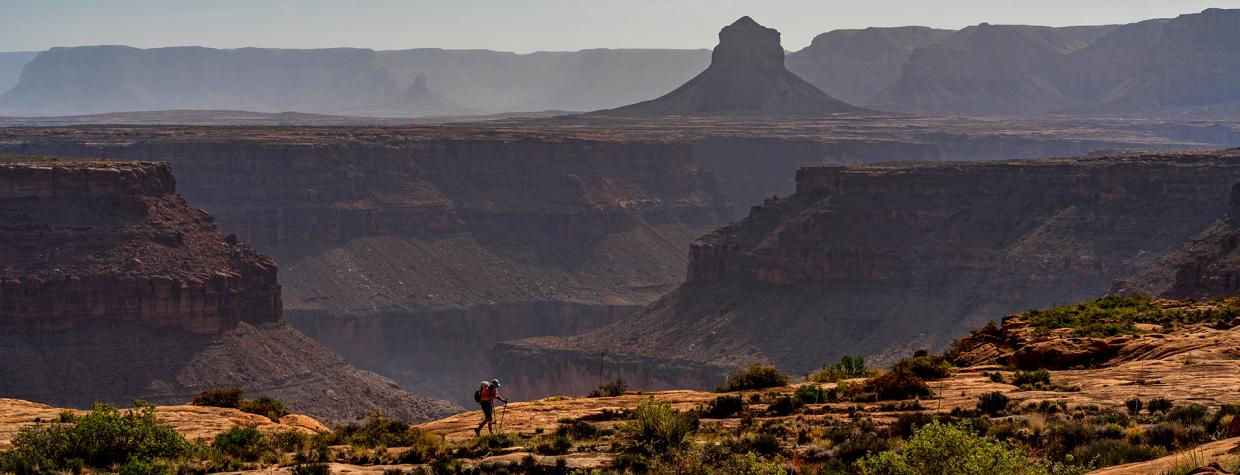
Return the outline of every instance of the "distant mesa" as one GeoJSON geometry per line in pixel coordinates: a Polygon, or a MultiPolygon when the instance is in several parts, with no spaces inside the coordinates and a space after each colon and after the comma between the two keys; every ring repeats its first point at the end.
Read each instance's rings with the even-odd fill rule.
{"type": "Polygon", "coordinates": [[[747,16],[720,30],[720,43],[713,51],[711,64],[705,71],[675,90],[659,98],[619,108],[592,113],[593,115],[638,117],[661,116],[812,115],[861,112],[865,110],[834,98],[787,70],[779,31],[764,27],[747,16]]]}
{"type": "Polygon", "coordinates": [[[424,74],[420,73],[415,78],[414,83],[404,91],[398,103],[403,112],[413,113],[424,116],[433,115],[439,116],[450,115],[463,115],[476,114],[480,112],[455,103],[428,85],[428,80],[424,74]]]}

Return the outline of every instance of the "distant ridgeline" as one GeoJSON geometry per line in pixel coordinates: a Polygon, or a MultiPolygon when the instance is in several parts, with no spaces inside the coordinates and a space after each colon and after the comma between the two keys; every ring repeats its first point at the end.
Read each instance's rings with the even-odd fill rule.
{"type": "MultiPolygon", "coordinates": [[[[396,51],[353,49],[285,50],[250,48],[223,50],[195,47],[140,49],[118,46],[54,48],[31,59],[32,53],[0,53],[0,101],[0,115],[69,114],[178,109],[232,109],[404,117],[549,110],[586,111],[619,107],[661,97],[702,72],[712,60],[707,50],[591,50],[521,54],[480,50],[419,49],[396,51]]],[[[1039,114],[1240,116],[1240,10],[1209,9],[1199,13],[1116,26],[1053,27],[981,24],[956,31],[911,27],[829,31],[815,38],[810,46],[787,56],[787,69],[834,99],[874,110],[930,114],[1023,116],[1039,114]]]]}

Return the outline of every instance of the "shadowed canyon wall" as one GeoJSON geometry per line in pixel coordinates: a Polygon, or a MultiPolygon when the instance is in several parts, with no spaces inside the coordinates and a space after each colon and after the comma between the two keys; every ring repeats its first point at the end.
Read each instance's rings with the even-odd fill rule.
{"type": "Polygon", "coordinates": [[[170,165],[159,162],[117,162],[0,156],[0,360],[0,391],[8,396],[83,407],[97,401],[126,404],[136,399],[182,404],[201,391],[213,387],[239,387],[254,394],[280,398],[294,410],[335,422],[359,419],[370,409],[391,406],[393,416],[413,421],[439,416],[454,409],[452,405],[409,394],[387,379],[357,369],[284,323],[276,265],[271,259],[217,232],[212,216],[189,206],[177,193],[170,165]]]}
{"type": "Polygon", "coordinates": [[[941,349],[953,338],[995,316],[1029,308],[1076,301],[1107,293],[1116,281],[1138,273],[1210,225],[1228,210],[1231,187],[1240,179],[1240,155],[1233,152],[999,162],[805,168],[797,174],[797,193],[755,206],[746,218],[694,242],[686,283],[633,318],[583,335],[512,342],[500,345],[501,377],[534,379],[525,384],[555,393],[584,391],[599,383],[599,373],[628,379],[635,387],[657,389],[695,379],[693,386],[707,388],[720,383],[728,368],[763,360],[800,374],[849,354],[860,354],[880,364],[918,349],[941,349]],[[650,371],[682,365],[683,370],[650,371]],[[658,362],[633,363],[637,357],[658,362]]]}

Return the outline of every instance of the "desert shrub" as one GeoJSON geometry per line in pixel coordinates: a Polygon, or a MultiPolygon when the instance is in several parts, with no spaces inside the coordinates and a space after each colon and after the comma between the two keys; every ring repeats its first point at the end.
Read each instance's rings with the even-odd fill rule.
{"type": "Polygon", "coordinates": [[[1025,316],[1030,325],[1044,333],[1057,328],[1071,328],[1073,337],[1103,337],[1138,333],[1135,324],[1145,323],[1169,326],[1229,320],[1240,314],[1240,299],[1219,300],[1209,307],[1161,308],[1152,297],[1141,295],[1115,295],[1073,305],[1028,311],[1025,316]]]}
{"type": "Polygon", "coordinates": [[[243,391],[238,388],[214,388],[205,390],[193,399],[191,405],[212,407],[231,408],[238,408],[242,400],[243,391]]]}
{"type": "Polygon", "coordinates": [[[863,357],[845,355],[836,363],[829,366],[825,366],[821,369],[808,377],[806,381],[821,383],[837,382],[844,379],[858,378],[871,376],[872,372],[867,368],[863,357]]]}
{"type": "Polygon", "coordinates": [[[265,416],[275,422],[279,422],[280,418],[288,414],[287,410],[283,403],[267,397],[258,397],[260,398],[249,400],[242,400],[237,408],[244,412],[265,416]]]}
{"type": "Polygon", "coordinates": [[[157,463],[148,460],[144,460],[134,457],[130,457],[126,462],[118,467],[117,472],[118,475],[172,475],[171,467],[165,464],[157,463]]]}
{"type": "Polygon", "coordinates": [[[1160,448],[1137,444],[1132,444],[1124,440],[1112,439],[1100,439],[1078,447],[1072,451],[1072,460],[1082,464],[1098,467],[1102,467],[1149,460],[1166,455],[1166,451],[1160,448]]]}
{"type": "Polygon", "coordinates": [[[591,391],[587,396],[591,398],[600,397],[614,397],[623,395],[627,390],[627,383],[623,378],[620,378],[608,383],[600,385],[597,389],[591,391]]]}
{"type": "Polygon", "coordinates": [[[1204,425],[1207,421],[1209,415],[1209,411],[1208,407],[1198,404],[1191,404],[1185,406],[1175,407],[1166,413],[1165,420],[1175,422],[1179,422],[1185,425],[1204,425]]]}
{"type": "Polygon", "coordinates": [[[910,437],[919,428],[936,420],[934,415],[926,412],[912,412],[898,415],[896,422],[891,427],[892,434],[902,439],[910,437]]]}
{"type": "Polygon", "coordinates": [[[1143,401],[1138,397],[1133,397],[1125,401],[1125,405],[1129,413],[1135,415],[1140,412],[1144,405],[1143,401]]]}
{"type": "Polygon", "coordinates": [[[930,396],[932,392],[923,379],[917,376],[910,370],[899,368],[870,379],[860,385],[851,385],[844,390],[848,399],[854,401],[877,400],[899,400],[930,396]]]}
{"type": "Polygon", "coordinates": [[[751,452],[767,456],[782,454],[783,448],[778,438],[773,434],[766,432],[762,432],[753,434],[740,440],[736,452],[751,452]]]}
{"type": "Polygon", "coordinates": [[[217,435],[213,442],[213,448],[222,453],[246,461],[255,461],[263,454],[265,446],[264,436],[258,429],[252,426],[234,426],[228,430],[217,435]]]}
{"type": "Polygon", "coordinates": [[[1149,401],[1146,406],[1151,415],[1160,412],[1165,413],[1172,409],[1173,403],[1168,399],[1164,397],[1157,397],[1149,401]]]}
{"type": "Polygon", "coordinates": [[[621,451],[640,454],[648,456],[662,454],[682,448],[687,443],[688,437],[698,426],[699,420],[693,413],[685,413],[674,410],[669,403],[659,402],[652,399],[638,406],[633,412],[633,419],[617,425],[617,443],[621,451]]]}
{"type": "MultiPolygon", "coordinates": [[[[691,475],[783,475],[792,473],[782,465],[782,459],[767,460],[755,453],[738,453],[722,449],[713,445],[702,447],[694,447],[667,457],[663,457],[653,463],[649,468],[648,473],[691,475]]],[[[616,468],[625,468],[617,465],[613,463],[616,468]]]]}
{"type": "Polygon", "coordinates": [[[1064,421],[1051,424],[1048,429],[1048,451],[1058,458],[1062,458],[1078,447],[1097,440],[1101,435],[1097,427],[1085,423],[1081,421],[1064,421]]]}
{"type": "Polygon", "coordinates": [[[1050,473],[1048,466],[1045,462],[1027,457],[1020,449],[979,436],[972,428],[961,424],[948,424],[935,422],[922,427],[897,451],[890,450],[866,456],[856,463],[857,471],[863,474],[931,474],[954,475],[991,474],[997,475],[1012,474],[1028,475],[1050,473]]]}
{"type": "Polygon", "coordinates": [[[743,403],[740,396],[717,396],[708,406],[704,412],[702,417],[714,419],[720,419],[729,418],[743,411],[743,403]]]}
{"type": "Polygon", "coordinates": [[[423,429],[413,428],[403,422],[389,418],[379,412],[370,412],[362,425],[350,424],[336,427],[329,437],[328,442],[333,445],[344,444],[364,448],[389,447],[404,447],[409,446],[425,435],[423,429]]]}
{"type": "Polygon", "coordinates": [[[769,365],[754,364],[734,372],[728,376],[724,389],[726,391],[761,389],[785,386],[789,384],[789,376],[773,366],[769,365]]]}
{"type": "Polygon", "coordinates": [[[991,416],[995,416],[1005,411],[1011,399],[999,391],[981,394],[976,406],[978,410],[991,416]]]}
{"type": "Polygon", "coordinates": [[[936,355],[927,355],[919,353],[918,355],[900,360],[892,368],[892,372],[907,371],[924,380],[935,380],[945,378],[950,375],[951,364],[943,357],[936,355]]]}
{"type": "Polygon", "coordinates": [[[817,385],[813,384],[804,384],[795,391],[794,397],[804,403],[811,404],[819,404],[828,402],[829,400],[827,392],[817,385]]]}
{"type": "Polygon", "coordinates": [[[300,464],[294,465],[291,469],[291,475],[330,475],[331,473],[329,464],[323,463],[310,463],[308,464],[300,464]]]}
{"type": "Polygon", "coordinates": [[[787,395],[775,397],[769,405],[766,411],[768,415],[780,417],[793,414],[803,406],[802,400],[788,396],[787,395]]]}
{"type": "Polygon", "coordinates": [[[429,431],[415,428],[407,432],[405,445],[408,449],[398,454],[398,460],[402,463],[423,464],[448,459],[448,447],[443,438],[429,431]]]}
{"type": "Polygon", "coordinates": [[[983,373],[989,380],[996,383],[1005,383],[1005,380],[1001,372],[997,371],[993,371],[995,372],[983,373]]]}
{"type": "Polygon", "coordinates": [[[568,453],[572,447],[572,442],[566,434],[554,433],[534,439],[533,448],[534,452],[543,455],[560,455],[568,453]]]}
{"type": "Polygon", "coordinates": [[[596,436],[599,432],[599,428],[593,424],[580,420],[576,420],[569,422],[561,422],[555,432],[559,434],[563,434],[576,440],[588,439],[596,436]]]}
{"type": "Polygon", "coordinates": [[[1036,387],[1040,385],[1050,385],[1050,373],[1045,368],[1029,371],[1024,371],[1018,370],[1013,374],[1012,385],[1020,387],[1036,387]]]}
{"type": "Polygon", "coordinates": [[[91,412],[84,415],[64,418],[62,422],[23,427],[11,441],[12,448],[0,453],[0,472],[27,473],[71,468],[72,463],[83,467],[108,468],[133,461],[141,465],[157,459],[168,459],[180,457],[188,453],[192,446],[170,427],[157,423],[154,406],[138,401],[134,408],[126,411],[104,404],[96,404],[91,412]]]}

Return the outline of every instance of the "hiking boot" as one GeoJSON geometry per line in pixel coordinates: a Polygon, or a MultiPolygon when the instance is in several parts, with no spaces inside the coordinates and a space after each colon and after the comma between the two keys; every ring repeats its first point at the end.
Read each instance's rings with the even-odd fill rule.
{"type": "Polygon", "coordinates": [[[480,437],[480,434],[481,428],[476,428],[474,429],[475,435],[476,437],[480,437]]]}

